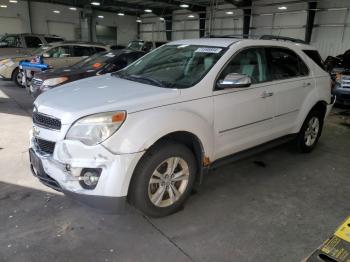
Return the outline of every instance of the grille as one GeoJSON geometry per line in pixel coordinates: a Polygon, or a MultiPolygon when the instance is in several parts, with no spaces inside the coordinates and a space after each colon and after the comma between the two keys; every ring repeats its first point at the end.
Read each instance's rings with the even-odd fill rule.
{"type": "Polygon", "coordinates": [[[31,83],[33,90],[35,89],[39,89],[41,86],[43,82],[43,80],[39,79],[33,78],[31,82],[31,83]]]}
{"type": "Polygon", "coordinates": [[[37,138],[36,137],[35,141],[37,148],[41,151],[48,154],[53,154],[55,146],[55,142],[45,140],[37,138]]]}
{"type": "Polygon", "coordinates": [[[58,119],[45,115],[41,114],[37,112],[34,112],[33,115],[33,122],[38,125],[44,127],[51,129],[60,130],[61,128],[61,121],[58,119]]]}
{"type": "Polygon", "coordinates": [[[342,77],[342,82],[341,84],[342,88],[350,88],[350,76],[345,76],[344,74],[342,77]]]}

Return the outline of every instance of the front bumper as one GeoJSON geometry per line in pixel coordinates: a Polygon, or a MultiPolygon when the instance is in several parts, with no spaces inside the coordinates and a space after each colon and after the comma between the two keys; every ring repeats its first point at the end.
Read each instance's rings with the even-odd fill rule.
{"type": "Polygon", "coordinates": [[[337,99],[336,103],[339,104],[350,105],[350,88],[336,88],[331,92],[337,97],[336,101],[337,99]]]}
{"type": "Polygon", "coordinates": [[[110,212],[117,213],[123,212],[126,198],[132,174],[137,163],[143,154],[143,152],[132,154],[113,154],[102,145],[92,146],[93,147],[86,146],[78,141],[63,140],[56,143],[53,155],[42,153],[35,143],[35,137],[31,135],[31,144],[29,149],[32,174],[37,177],[42,183],[75,199],[89,206],[110,212]],[[97,185],[94,189],[84,189],[80,183],[81,178],[80,175],[84,168],[98,168],[102,169],[97,185]]]}

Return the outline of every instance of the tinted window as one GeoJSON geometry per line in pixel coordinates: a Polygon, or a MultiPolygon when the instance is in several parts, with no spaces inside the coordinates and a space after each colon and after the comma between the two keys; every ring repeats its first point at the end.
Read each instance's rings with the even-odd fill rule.
{"type": "Polygon", "coordinates": [[[106,50],[106,49],[99,47],[94,47],[95,51],[93,51],[97,53],[100,52],[105,52],[106,50]]]}
{"type": "Polygon", "coordinates": [[[78,57],[85,56],[89,56],[93,54],[94,53],[95,53],[94,49],[92,47],[78,46],[73,46],[73,56],[78,57]]]}
{"type": "Polygon", "coordinates": [[[26,36],[25,39],[25,43],[26,41],[27,48],[36,48],[43,44],[42,43],[39,37],[31,36],[26,36]]]}
{"type": "Polygon", "coordinates": [[[55,37],[45,37],[46,42],[49,43],[60,42],[64,41],[64,39],[55,37]]]}
{"type": "Polygon", "coordinates": [[[250,48],[252,49],[247,49],[234,56],[234,57],[225,68],[218,79],[224,79],[227,74],[234,73],[241,74],[249,76],[251,79],[252,83],[257,83],[267,81],[267,65],[265,53],[264,49],[260,48],[250,48]]]}
{"type": "Polygon", "coordinates": [[[278,80],[296,77],[306,75],[308,74],[308,69],[304,62],[292,51],[288,49],[282,48],[269,48],[269,55],[270,71],[269,78],[272,80],[278,80]]]}
{"type": "Polygon", "coordinates": [[[60,46],[53,48],[45,52],[50,56],[48,57],[54,58],[58,58],[67,57],[71,56],[71,51],[69,46],[60,46]]]}
{"type": "Polygon", "coordinates": [[[317,52],[319,51],[313,50],[303,50],[304,53],[310,58],[318,65],[323,69],[325,70],[325,66],[323,61],[319,53],[317,52]]]}
{"type": "Polygon", "coordinates": [[[6,42],[8,43],[8,47],[21,47],[21,44],[18,36],[8,36],[6,37],[0,41],[6,42]]]}

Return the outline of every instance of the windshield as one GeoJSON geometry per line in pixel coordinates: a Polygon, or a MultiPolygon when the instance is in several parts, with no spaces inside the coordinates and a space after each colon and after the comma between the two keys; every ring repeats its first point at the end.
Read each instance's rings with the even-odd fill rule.
{"type": "Polygon", "coordinates": [[[135,81],[168,88],[187,88],[192,86],[201,80],[224,53],[227,49],[220,47],[216,47],[192,45],[164,45],[140,59],[126,68],[114,74],[115,76],[135,81]]]}
{"type": "Polygon", "coordinates": [[[143,44],[145,44],[141,41],[132,41],[128,44],[127,48],[130,49],[138,51],[142,50],[143,44]]]}
{"type": "Polygon", "coordinates": [[[38,48],[31,52],[31,55],[35,56],[40,55],[41,55],[49,50],[52,46],[50,45],[42,45],[42,46],[38,48]]]}
{"type": "Polygon", "coordinates": [[[91,56],[73,65],[74,68],[84,68],[87,70],[96,70],[101,68],[106,65],[109,61],[110,60],[117,56],[117,52],[105,52],[101,53],[98,53],[91,56]]]}

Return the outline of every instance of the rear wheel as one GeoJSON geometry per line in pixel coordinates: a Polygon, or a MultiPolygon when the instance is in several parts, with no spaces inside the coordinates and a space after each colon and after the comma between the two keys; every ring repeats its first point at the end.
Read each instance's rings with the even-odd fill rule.
{"type": "Polygon", "coordinates": [[[131,183],[131,187],[129,193],[129,198],[132,203],[137,208],[147,215],[155,217],[162,217],[173,213],[181,209],[184,203],[190,194],[194,183],[197,168],[195,158],[190,150],[185,145],[167,142],[150,149],[140,161],[136,169],[131,183]]]}
{"type": "Polygon", "coordinates": [[[23,87],[22,88],[24,87],[22,79],[23,77],[22,71],[21,73],[19,69],[20,68],[16,68],[13,73],[12,75],[12,79],[15,84],[19,87],[23,87]]]}
{"type": "Polygon", "coordinates": [[[322,131],[323,125],[323,114],[316,110],[312,110],[309,114],[305,120],[301,129],[298,135],[297,140],[298,149],[302,152],[306,152],[307,153],[312,151],[316,145],[318,141],[322,131]]]}

